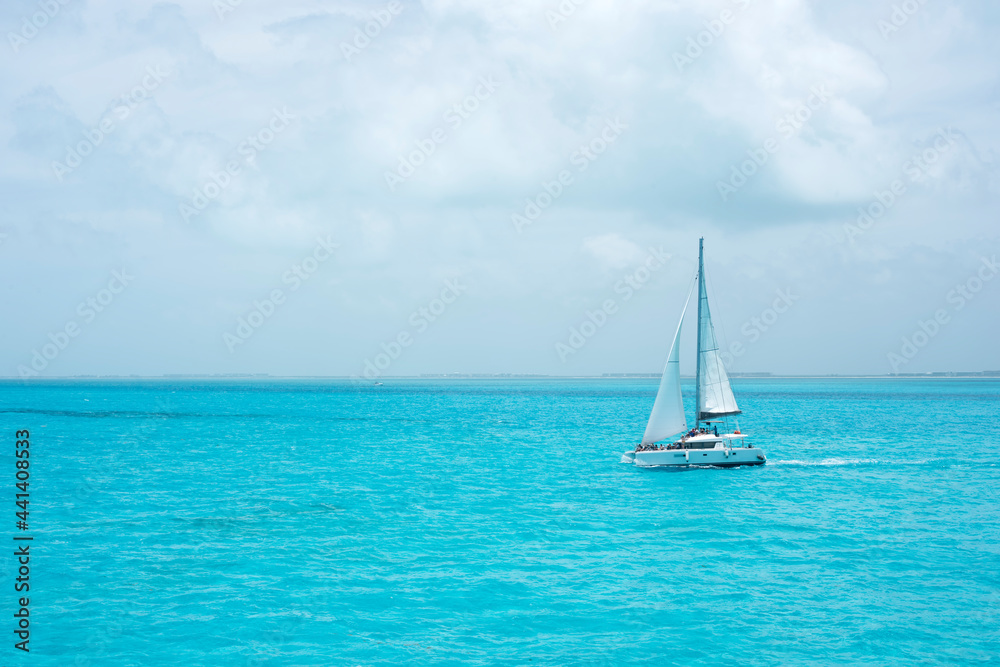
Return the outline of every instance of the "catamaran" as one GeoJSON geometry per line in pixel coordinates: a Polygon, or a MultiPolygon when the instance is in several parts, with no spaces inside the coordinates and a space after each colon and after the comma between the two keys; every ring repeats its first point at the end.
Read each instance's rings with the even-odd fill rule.
{"type": "Polygon", "coordinates": [[[747,441],[747,435],[741,432],[737,424],[735,431],[727,433],[728,417],[740,414],[727,373],[721,359],[709,308],[704,269],[702,237],[699,242],[697,325],[697,351],[695,427],[688,431],[681,391],[679,358],[681,330],[694,285],[689,292],[672,344],[647,426],[641,442],[633,451],[624,453],[622,460],[643,467],[730,467],[765,464],[765,454],[747,441]],[[719,425],[723,425],[723,434],[719,433],[719,425]]]}

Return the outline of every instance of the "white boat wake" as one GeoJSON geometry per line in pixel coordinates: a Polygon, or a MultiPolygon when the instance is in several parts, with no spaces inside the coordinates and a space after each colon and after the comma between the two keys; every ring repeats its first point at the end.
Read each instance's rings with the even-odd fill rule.
{"type": "Polygon", "coordinates": [[[917,465],[930,463],[930,460],[903,461],[897,461],[873,459],[858,459],[828,458],[824,459],[811,461],[803,460],[776,460],[770,461],[771,465],[779,466],[783,465],[790,466],[817,467],[844,466],[881,465],[917,465]]]}

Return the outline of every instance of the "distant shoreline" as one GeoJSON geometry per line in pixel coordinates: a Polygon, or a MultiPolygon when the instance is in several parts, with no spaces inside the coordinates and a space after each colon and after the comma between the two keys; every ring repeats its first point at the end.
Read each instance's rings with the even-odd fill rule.
{"type": "MultiPolygon", "coordinates": [[[[241,374],[189,375],[175,374],[155,376],[117,375],[38,376],[30,378],[11,376],[0,377],[0,382],[7,383],[13,382],[26,383],[57,380],[100,381],[120,380],[137,381],[169,381],[188,380],[211,381],[244,380],[272,381],[277,380],[321,380],[354,381],[369,384],[386,381],[445,380],[657,380],[661,374],[622,374],[588,375],[492,374],[428,374],[405,376],[385,376],[374,379],[363,378],[356,376],[288,376],[261,374],[241,374]]],[[[845,379],[878,379],[882,380],[913,379],[1000,379],[1000,371],[985,371],[981,372],[946,372],[873,375],[856,375],[818,374],[804,375],[757,373],[730,373],[730,378],[742,380],[845,379]]],[[[694,375],[681,375],[684,380],[694,380],[694,375]]]]}

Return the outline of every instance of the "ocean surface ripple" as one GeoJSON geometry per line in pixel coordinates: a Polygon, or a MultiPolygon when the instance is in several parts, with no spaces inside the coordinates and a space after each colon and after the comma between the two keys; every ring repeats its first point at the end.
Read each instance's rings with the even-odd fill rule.
{"type": "MultiPolygon", "coordinates": [[[[752,379],[733,381],[742,409],[738,425],[769,456],[766,467],[665,472],[637,469],[620,458],[641,437],[656,389],[655,379],[385,381],[384,386],[346,381],[60,381],[0,383],[0,419],[9,442],[1,450],[13,499],[14,430],[31,430],[32,634],[30,657],[4,648],[4,665],[241,665],[508,664],[593,665],[998,664],[1000,654],[1000,381],[946,379],[752,379]]],[[[0,557],[8,616],[13,610],[13,548],[0,557]]],[[[15,532],[12,500],[7,540],[15,532]]]]}

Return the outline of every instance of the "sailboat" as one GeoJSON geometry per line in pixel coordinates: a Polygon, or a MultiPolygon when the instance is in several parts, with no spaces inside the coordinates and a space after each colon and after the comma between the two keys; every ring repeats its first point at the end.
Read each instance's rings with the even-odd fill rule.
{"type": "Polygon", "coordinates": [[[689,432],[684,412],[680,378],[680,342],[681,332],[694,285],[689,293],[678,324],[648,423],[641,442],[634,450],[623,455],[623,461],[642,467],[729,467],[765,464],[766,455],[747,441],[747,434],[741,432],[737,424],[735,431],[727,433],[728,417],[740,414],[727,373],[721,359],[709,308],[705,277],[702,238],[699,242],[699,259],[696,280],[698,291],[697,316],[697,353],[695,425],[689,432]],[[723,425],[723,434],[719,433],[719,425],[723,425]]]}

